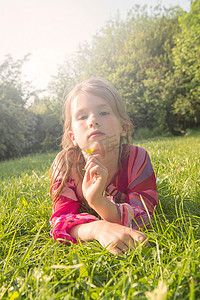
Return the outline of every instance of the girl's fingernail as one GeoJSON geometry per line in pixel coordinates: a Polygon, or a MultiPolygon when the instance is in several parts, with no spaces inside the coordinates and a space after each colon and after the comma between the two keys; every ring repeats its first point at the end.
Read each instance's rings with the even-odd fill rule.
{"type": "Polygon", "coordinates": [[[143,236],[139,236],[139,242],[143,242],[145,239],[143,236]]]}

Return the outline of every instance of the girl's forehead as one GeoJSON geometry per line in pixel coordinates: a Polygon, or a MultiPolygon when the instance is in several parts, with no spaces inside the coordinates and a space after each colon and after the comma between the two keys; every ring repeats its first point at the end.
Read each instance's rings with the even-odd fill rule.
{"type": "Polygon", "coordinates": [[[73,111],[85,108],[89,108],[105,106],[111,107],[110,106],[106,100],[98,96],[92,94],[86,93],[81,93],[74,98],[71,103],[71,107],[73,111]]]}

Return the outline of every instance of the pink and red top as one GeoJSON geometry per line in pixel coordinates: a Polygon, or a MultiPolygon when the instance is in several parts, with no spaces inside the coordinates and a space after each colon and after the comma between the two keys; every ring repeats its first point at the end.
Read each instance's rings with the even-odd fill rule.
{"type": "MultiPolygon", "coordinates": [[[[121,224],[125,226],[130,227],[137,230],[139,227],[143,227],[153,215],[153,211],[157,204],[157,190],[155,176],[151,162],[148,153],[143,148],[130,145],[130,153],[121,163],[111,183],[106,187],[105,196],[111,201],[116,204],[121,217],[121,224]]],[[[77,193],[75,181],[72,179],[68,179],[61,194],[53,206],[53,213],[50,220],[53,227],[51,231],[51,236],[56,240],[68,243],[70,242],[77,243],[77,240],[69,234],[71,228],[75,225],[98,221],[100,218],[97,213],[88,206],[85,200],[81,199],[77,193]]],[[[60,182],[56,182],[55,188],[59,186],[60,182]]],[[[122,145],[122,151],[124,150],[126,145],[122,145]]]]}

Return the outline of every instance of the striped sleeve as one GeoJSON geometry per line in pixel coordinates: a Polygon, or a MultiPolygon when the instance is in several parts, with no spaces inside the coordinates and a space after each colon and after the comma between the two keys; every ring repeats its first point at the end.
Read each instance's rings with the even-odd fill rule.
{"type": "Polygon", "coordinates": [[[153,169],[148,153],[143,148],[132,146],[130,152],[129,160],[128,165],[128,182],[127,193],[125,203],[121,204],[117,204],[121,217],[121,222],[123,225],[137,229],[144,226],[150,220],[148,219],[152,217],[154,209],[157,204],[157,191],[155,175],[153,169]]]}
{"type": "MultiPolygon", "coordinates": [[[[77,225],[87,223],[98,220],[98,218],[94,216],[87,213],[79,213],[79,208],[82,200],[77,196],[76,192],[76,188],[72,179],[71,181],[67,182],[66,186],[63,191],[59,198],[55,203],[53,207],[53,213],[50,219],[50,222],[52,226],[52,229],[50,233],[51,237],[55,240],[64,242],[70,244],[70,242],[77,243],[77,240],[69,234],[71,228],[77,225]]],[[[59,185],[58,181],[55,187],[57,189],[59,185]]]]}

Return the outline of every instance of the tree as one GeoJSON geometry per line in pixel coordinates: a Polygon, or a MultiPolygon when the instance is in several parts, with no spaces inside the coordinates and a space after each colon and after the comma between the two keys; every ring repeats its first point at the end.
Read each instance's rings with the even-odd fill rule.
{"type": "Polygon", "coordinates": [[[0,87],[0,160],[10,158],[21,155],[23,151],[24,146],[23,125],[23,111],[24,113],[23,102],[20,93],[16,88],[5,84],[1,84],[0,87]]]}
{"type": "Polygon", "coordinates": [[[199,0],[192,2],[192,9],[190,13],[185,13],[178,7],[174,7],[170,9],[166,9],[160,6],[153,8],[149,14],[147,7],[135,6],[128,14],[126,19],[123,22],[118,16],[114,19],[109,21],[94,37],[90,45],[86,43],[80,46],[73,59],[67,61],[60,69],[56,79],[55,91],[56,89],[61,100],[61,95],[60,91],[64,92],[64,82],[66,82],[67,90],[76,82],[92,76],[101,76],[106,78],[114,84],[121,94],[126,103],[129,116],[135,125],[136,130],[142,127],[146,127],[150,130],[158,133],[169,132],[174,134],[180,132],[180,124],[188,122],[188,124],[199,123],[199,45],[200,41],[199,30],[199,0]],[[189,25],[192,24],[192,34],[190,34],[189,25]]]}
{"type": "Polygon", "coordinates": [[[174,45],[173,39],[178,29],[178,17],[181,12],[179,8],[168,9],[163,9],[160,7],[155,7],[151,14],[148,14],[144,6],[141,10],[138,6],[130,11],[126,23],[126,40],[123,46],[123,53],[118,57],[119,65],[115,74],[115,84],[120,91],[127,104],[129,114],[135,125],[136,130],[142,127],[146,127],[151,130],[156,128],[156,132],[170,131],[176,124],[170,122],[173,118],[172,106],[174,101],[174,93],[171,93],[172,89],[170,79],[173,73],[172,49],[174,45]]]}
{"type": "Polygon", "coordinates": [[[40,99],[38,98],[28,109],[29,114],[32,120],[36,119],[38,120],[37,125],[35,128],[34,136],[34,142],[33,147],[34,151],[47,151],[58,150],[60,142],[60,137],[62,133],[62,127],[60,118],[61,114],[60,106],[58,102],[48,98],[44,98],[40,99]]]}
{"type": "Polygon", "coordinates": [[[181,30],[177,36],[175,41],[176,45],[173,52],[174,57],[175,69],[175,74],[174,78],[176,86],[177,92],[177,98],[174,104],[174,110],[177,114],[182,125],[183,129],[184,129],[188,126],[200,125],[200,101],[199,103],[200,95],[200,26],[200,0],[196,0],[191,2],[191,8],[189,13],[184,13],[179,19],[180,26],[181,30]]]}
{"type": "Polygon", "coordinates": [[[25,118],[26,104],[29,98],[32,94],[32,88],[28,89],[28,83],[23,81],[22,76],[22,68],[23,64],[27,59],[27,55],[21,60],[14,60],[9,54],[4,61],[0,65],[0,160],[7,159],[22,155],[24,153],[25,143],[24,133],[25,129],[25,118]]]}

